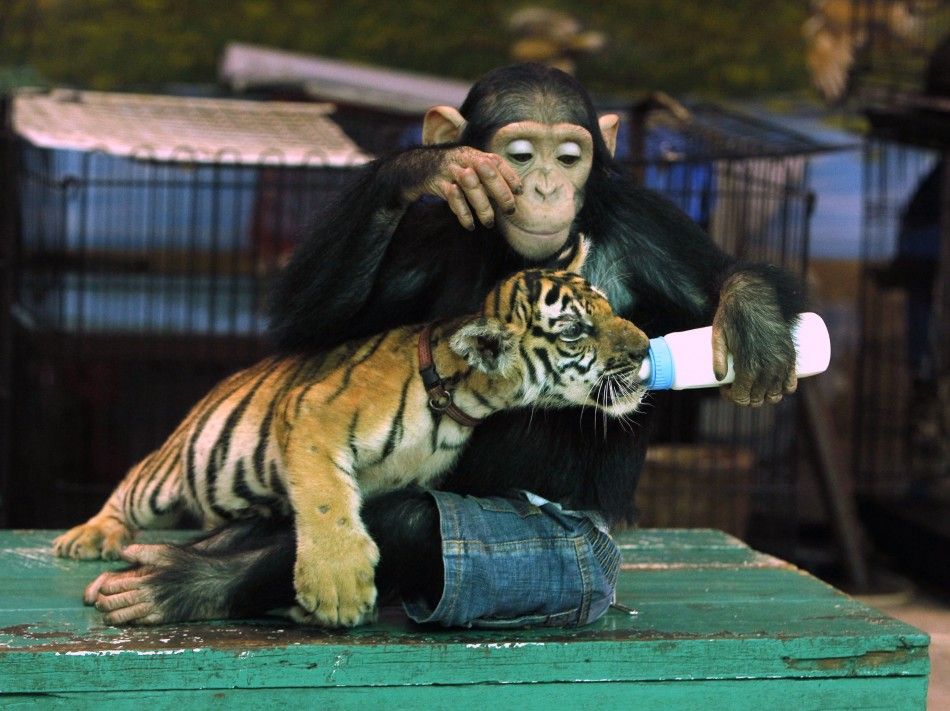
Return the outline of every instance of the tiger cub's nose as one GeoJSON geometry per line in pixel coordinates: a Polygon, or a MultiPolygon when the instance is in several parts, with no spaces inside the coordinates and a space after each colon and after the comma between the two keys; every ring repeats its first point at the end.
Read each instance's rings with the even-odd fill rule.
{"type": "Polygon", "coordinates": [[[637,344],[627,349],[627,356],[630,362],[634,365],[639,365],[647,357],[649,350],[649,343],[647,342],[644,344],[637,344]]]}

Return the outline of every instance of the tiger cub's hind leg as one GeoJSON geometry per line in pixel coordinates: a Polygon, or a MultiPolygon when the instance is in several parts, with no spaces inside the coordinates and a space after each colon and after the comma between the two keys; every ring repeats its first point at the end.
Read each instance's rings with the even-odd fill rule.
{"type": "Polygon", "coordinates": [[[101,511],[83,524],[74,527],[54,540],[53,545],[54,553],[60,557],[80,559],[95,559],[100,558],[108,560],[118,559],[121,551],[131,540],[132,532],[121,517],[105,507],[101,511]]]}
{"type": "Polygon", "coordinates": [[[168,452],[168,445],[163,449],[152,453],[131,469],[97,514],[84,523],[74,527],[53,541],[53,550],[56,556],[79,559],[118,559],[123,548],[131,541],[135,530],[162,527],[177,521],[180,508],[182,489],[182,470],[180,453],[168,452]]]}

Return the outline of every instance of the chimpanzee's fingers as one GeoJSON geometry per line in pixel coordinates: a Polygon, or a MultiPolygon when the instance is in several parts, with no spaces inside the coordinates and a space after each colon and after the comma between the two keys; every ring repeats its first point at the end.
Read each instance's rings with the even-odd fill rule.
{"type": "Polygon", "coordinates": [[[142,602],[129,606],[120,608],[114,611],[104,614],[103,618],[106,623],[112,625],[137,624],[151,624],[155,610],[155,605],[151,602],[142,602]]]}
{"type": "Polygon", "coordinates": [[[724,329],[714,323],[712,333],[713,369],[717,380],[721,380],[726,377],[728,370],[728,346],[726,341],[724,329]]]}
{"type": "Polygon", "coordinates": [[[736,404],[743,406],[759,407],[765,403],[775,404],[781,401],[785,392],[783,389],[788,381],[788,377],[776,377],[775,373],[751,374],[746,371],[740,371],[732,385],[725,386],[721,388],[722,395],[736,404]]]}
{"type": "Polygon", "coordinates": [[[521,177],[505,159],[492,153],[487,154],[491,166],[497,171],[502,182],[499,186],[489,185],[492,200],[508,215],[514,214],[516,207],[514,196],[524,193],[524,186],[521,181],[521,177]]]}
{"type": "Polygon", "coordinates": [[[468,203],[480,222],[485,226],[491,228],[494,224],[494,212],[479,175],[474,168],[453,166],[450,171],[453,175],[455,183],[461,188],[468,203]]]}
{"type": "Polygon", "coordinates": [[[109,576],[113,575],[113,571],[108,571],[102,573],[86,587],[83,596],[83,601],[85,605],[93,605],[95,602],[101,588],[109,576]]]}
{"type": "Polygon", "coordinates": [[[783,397],[782,384],[782,380],[775,381],[773,380],[766,390],[765,401],[770,404],[776,404],[781,401],[783,397]]]}
{"type": "Polygon", "coordinates": [[[512,193],[517,196],[522,195],[524,190],[521,177],[507,161],[503,158],[494,154],[490,154],[495,158],[496,165],[502,176],[508,184],[512,193]]]}
{"type": "Polygon", "coordinates": [[[450,182],[445,182],[440,186],[442,194],[452,212],[456,215],[463,227],[470,231],[475,229],[475,223],[467,202],[461,189],[458,185],[450,182]]]}
{"type": "Polygon", "coordinates": [[[142,580],[148,576],[148,570],[144,568],[136,568],[123,571],[118,571],[109,576],[101,586],[99,592],[99,599],[104,597],[126,592],[139,588],[142,584],[142,580]]]}
{"type": "Polygon", "coordinates": [[[514,213],[516,208],[514,195],[508,183],[502,176],[495,161],[487,157],[475,163],[475,169],[479,178],[489,197],[504,213],[510,215],[514,213]]]}
{"type": "Polygon", "coordinates": [[[732,401],[739,405],[745,406],[750,404],[751,400],[750,394],[755,381],[752,375],[747,372],[743,371],[736,373],[736,377],[729,391],[729,396],[732,401]]]}
{"type": "Polygon", "coordinates": [[[152,599],[146,590],[139,588],[134,588],[123,592],[107,595],[103,594],[98,596],[95,606],[98,611],[105,613],[112,612],[125,607],[130,607],[144,602],[148,602],[152,599]]]}
{"type": "Polygon", "coordinates": [[[791,391],[787,390],[789,382],[789,372],[794,380],[795,376],[795,369],[794,366],[773,375],[766,391],[766,401],[771,404],[775,404],[781,401],[786,393],[794,392],[794,384],[791,391]]]}
{"type": "Polygon", "coordinates": [[[787,373],[783,385],[783,390],[785,394],[793,394],[797,389],[798,381],[796,367],[791,367],[787,373]]]}
{"type": "Polygon", "coordinates": [[[760,375],[753,383],[749,390],[749,405],[752,407],[759,407],[764,404],[769,381],[768,377],[760,375]]]}
{"type": "Polygon", "coordinates": [[[158,544],[131,544],[123,549],[120,554],[121,558],[125,561],[133,564],[146,565],[160,565],[166,562],[165,554],[170,546],[158,544]]]}

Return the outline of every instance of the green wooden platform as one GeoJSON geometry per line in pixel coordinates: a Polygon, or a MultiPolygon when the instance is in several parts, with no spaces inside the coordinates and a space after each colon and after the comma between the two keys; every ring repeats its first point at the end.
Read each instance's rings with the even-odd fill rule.
{"type": "Polygon", "coordinates": [[[927,635],[865,606],[799,570],[714,530],[641,530],[621,536],[625,563],[617,600],[637,611],[637,615],[614,610],[595,624],[582,629],[491,632],[428,629],[409,624],[397,608],[383,610],[379,623],[344,634],[294,627],[280,620],[179,625],[145,629],[106,628],[95,610],[81,606],[80,589],[108,564],[54,559],[48,551],[54,532],[0,532],[0,708],[120,708],[146,705],[150,709],[220,708],[239,709],[282,703],[318,708],[401,708],[450,709],[480,708],[642,709],[924,709],[929,668],[927,635]]]}

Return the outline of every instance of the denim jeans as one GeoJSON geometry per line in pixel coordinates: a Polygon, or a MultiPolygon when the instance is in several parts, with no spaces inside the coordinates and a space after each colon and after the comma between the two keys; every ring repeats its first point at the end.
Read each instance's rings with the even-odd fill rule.
{"type": "Polygon", "coordinates": [[[444,569],[444,591],[434,610],[424,600],[404,601],[406,612],[415,622],[468,627],[493,628],[536,626],[576,626],[590,623],[604,614],[614,600],[620,555],[598,513],[569,511],[527,492],[515,494],[510,498],[484,498],[433,491],[440,515],[444,569]]]}

